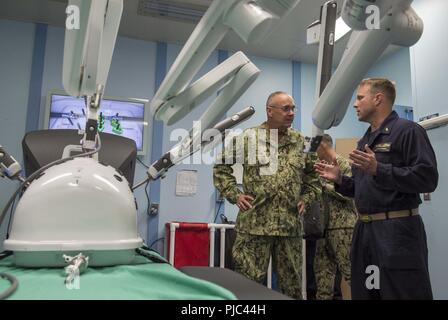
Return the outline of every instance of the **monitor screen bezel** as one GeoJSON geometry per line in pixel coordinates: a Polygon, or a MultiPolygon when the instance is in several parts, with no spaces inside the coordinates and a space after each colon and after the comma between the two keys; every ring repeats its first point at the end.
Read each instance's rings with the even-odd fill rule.
{"type": "MultiPolygon", "coordinates": [[[[147,156],[148,132],[148,125],[149,127],[148,116],[149,112],[146,110],[149,110],[148,106],[149,100],[140,98],[128,97],[108,96],[104,96],[103,99],[106,100],[112,100],[124,102],[144,103],[144,118],[143,129],[142,150],[137,150],[137,155],[142,156],[147,156]]],[[[71,97],[63,90],[55,89],[49,91],[46,98],[46,104],[45,108],[44,117],[43,129],[49,129],[49,125],[51,106],[51,99],[53,95],[61,95],[71,97]]]]}

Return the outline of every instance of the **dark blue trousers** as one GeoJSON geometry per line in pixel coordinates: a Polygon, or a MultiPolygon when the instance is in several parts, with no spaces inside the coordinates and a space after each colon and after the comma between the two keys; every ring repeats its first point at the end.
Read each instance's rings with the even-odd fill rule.
{"type": "Polygon", "coordinates": [[[428,255],[426,234],[421,216],[417,215],[407,217],[368,222],[358,221],[355,226],[352,243],[351,260],[351,285],[352,299],[361,299],[365,300],[376,299],[433,299],[428,267],[428,255]],[[378,282],[372,281],[377,272],[379,276],[378,282]],[[380,285],[371,287],[375,283],[380,285]]]}

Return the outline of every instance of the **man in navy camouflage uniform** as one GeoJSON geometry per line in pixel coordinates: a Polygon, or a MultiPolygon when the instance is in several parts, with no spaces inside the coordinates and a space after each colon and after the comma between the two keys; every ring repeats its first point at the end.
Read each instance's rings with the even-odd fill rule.
{"type": "Polygon", "coordinates": [[[239,208],[235,229],[237,234],[232,252],[236,270],[247,277],[260,283],[265,281],[270,255],[273,259],[273,268],[276,272],[278,289],[285,294],[296,299],[301,299],[302,235],[302,227],[300,214],[322,192],[318,175],[313,171],[313,160],[304,154],[304,137],[297,131],[290,128],[294,118],[295,105],[291,96],[284,92],[277,91],[271,94],[266,103],[267,121],[256,127],[248,129],[225,146],[223,152],[218,156],[217,163],[214,167],[214,183],[224,197],[239,208]],[[243,191],[238,188],[233,172],[232,165],[239,162],[243,164],[243,191]],[[264,148],[269,152],[262,152],[264,148]]]}
{"type": "MultiPolygon", "coordinates": [[[[323,191],[322,197],[324,202],[324,212],[326,224],[325,237],[317,240],[316,253],[314,260],[314,267],[317,289],[316,298],[319,300],[328,300],[333,299],[335,279],[337,270],[339,270],[343,278],[350,284],[351,274],[350,252],[352,240],[353,229],[357,219],[356,211],[354,206],[353,199],[343,196],[335,191],[334,184],[326,180],[322,179],[323,191]]],[[[317,150],[318,158],[328,163],[333,163],[338,165],[344,175],[351,176],[351,166],[348,160],[337,154],[333,147],[333,140],[328,134],[324,134],[320,145],[317,150]]]]}
{"type": "Polygon", "coordinates": [[[399,118],[396,112],[392,110],[396,93],[394,84],[386,78],[363,79],[358,88],[355,106],[359,120],[371,124],[365,134],[358,143],[357,149],[350,152],[350,158],[353,162],[352,169],[353,177],[343,176],[337,166],[319,163],[314,166],[321,176],[336,183],[335,190],[344,195],[354,197],[359,219],[355,226],[351,253],[352,273],[351,289],[353,299],[432,299],[432,292],[428,268],[428,253],[425,229],[418,208],[421,201],[419,193],[433,192],[437,188],[438,178],[437,165],[435,155],[425,130],[414,122],[399,118]]]}

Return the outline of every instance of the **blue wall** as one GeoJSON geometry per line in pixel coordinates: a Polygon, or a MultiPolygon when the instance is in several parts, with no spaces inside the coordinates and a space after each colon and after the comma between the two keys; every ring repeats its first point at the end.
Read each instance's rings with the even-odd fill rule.
{"type": "MultiPolygon", "coordinates": [[[[416,0],[413,5],[417,13],[424,21],[424,32],[419,42],[411,48],[411,66],[413,93],[413,99],[415,119],[433,113],[448,114],[448,106],[445,98],[448,68],[446,57],[448,50],[448,38],[446,34],[447,27],[442,30],[441,26],[446,26],[446,12],[448,12],[448,2],[444,0],[416,0]]],[[[448,263],[447,235],[448,225],[448,216],[446,210],[448,206],[448,170],[446,164],[448,160],[447,138],[448,134],[448,126],[427,131],[437,156],[439,175],[439,184],[437,189],[431,196],[431,201],[424,202],[421,208],[428,239],[430,273],[435,299],[448,299],[448,279],[446,275],[448,263]]]]}
{"type": "MultiPolygon", "coordinates": [[[[189,158],[191,164],[180,164],[170,169],[161,183],[160,204],[160,208],[158,228],[158,237],[164,237],[164,227],[166,222],[176,221],[195,222],[212,222],[214,215],[214,194],[211,171],[212,166],[206,165],[193,164],[197,158],[189,158]],[[175,195],[177,172],[184,170],[196,170],[198,178],[197,193],[193,196],[184,197],[175,195]]],[[[193,121],[199,118],[213,100],[213,96],[211,96],[181,120],[170,126],[164,125],[163,130],[163,153],[167,152],[179,141],[177,136],[171,136],[173,130],[180,129],[190,131],[193,126],[193,121]]],[[[218,64],[218,52],[214,51],[192,81],[196,80],[218,64]]],[[[177,45],[173,45],[169,44],[167,50],[167,65],[169,69],[176,58],[182,47],[177,45]]],[[[201,156],[197,152],[194,157],[201,156]]],[[[157,247],[160,252],[161,243],[157,247]]]]}
{"type": "MultiPolygon", "coordinates": [[[[18,161],[22,162],[21,141],[25,132],[28,104],[28,95],[30,87],[30,81],[32,66],[35,29],[35,25],[30,23],[22,23],[0,20],[0,41],[1,45],[0,58],[0,144],[5,147],[8,152],[15,157],[18,161]]],[[[19,185],[6,179],[0,179],[0,208],[2,209],[15,189],[19,185]]],[[[6,222],[0,230],[0,250],[1,250],[6,228],[6,222]]]]}

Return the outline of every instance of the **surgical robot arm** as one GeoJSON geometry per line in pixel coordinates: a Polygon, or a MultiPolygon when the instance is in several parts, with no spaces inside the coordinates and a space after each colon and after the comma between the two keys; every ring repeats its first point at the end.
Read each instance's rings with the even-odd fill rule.
{"type": "MultiPolygon", "coordinates": [[[[176,59],[163,82],[150,103],[150,108],[156,119],[165,121],[168,125],[176,123],[212,94],[219,90],[218,95],[198,121],[200,128],[204,130],[216,128],[214,124],[222,118],[226,112],[258,77],[260,70],[241,52],[236,53],[195,82],[189,85],[194,76],[228,31],[232,28],[245,42],[256,43],[262,41],[277,23],[298,4],[300,0],[261,0],[257,1],[239,0],[214,0],[200,21],[176,59]]],[[[168,168],[183,160],[187,156],[197,151],[197,146],[203,145],[201,131],[193,129],[187,137],[151,165],[148,171],[148,178],[153,181],[162,175],[168,168]]],[[[254,112],[253,108],[244,110],[233,117],[244,119],[246,114],[254,112]]]]}
{"type": "MultiPolygon", "coordinates": [[[[234,30],[246,43],[257,43],[262,41],[279,21],[297,5],[300,0],[260,0],[256,1],[244,0],[228,0],[224,1],[214,0],[196,27],[167,74],[163,82],[151,101],[150,108],[158,120],[162,120],[169,125],[173,124],[184,116],[193,108],[203,101],[202,96],[194,97],[186,97],[184,91],[192,92],[192,96],[196,96],[196,89],[187,87],[197,72],[230,29],[234,30]]],[[[252,75],[256,72],[248,59],[243,55],[246,61],[238,63],[241,71],[252,75]],[[243,70],[247,68],[252,70],[243,70]]],[[[215,78],[216,74],[207,79],[211,86],[215,86],[220,79],[215,78]]],[[[231,57],[236,61],[241,60],[231,57]]],[[[226,68],[222,71],[229,72],[226,68]]]]}
{"type": "Polygon", "coordinates": [[[21,166],[18,161],[14,158],[6,151],[2,145],[0,145],[0,177],[4,177],[5,176],[11,180],[16,179],[23,181],[23,179],[20,175],[22,169],[21,166]]]}
{"type": "MultiPolygon", "coordinates": [[[[185,45],[150,103],[150,110],[157,119],[165,121],[169,125],[177,122],[213,93],[219,90],[219,94],[199,120],[202,130],[210,129],[226,112],[255,80],[260,71],[242,52],[238,52],[195,82],[189,85],[194,76],[228,31],[232,28],[244,41],[255,43],[262,41],[273,27],[285,15],[291,11],[300,0],[228,0],[224,1],[214,0],[185,45]]],[[[95,138],[97,131],[97,115],[107,78],[123,6],[122,0],[100,0],[96,1],[70,0],[69,5],[77,5],[80,9],[80,28],[76,30],[67,30],[65,39],[63,81],[66,91],[73,96],[85,96],[87,109],[87,121],[83,145],[84,149],[93,149],[96,142],[95,138]]],[[[201,138],[193,131],[180,145],[191,144],[201,138]]],[[[151,170],[147,174],[152,177],[151,170]]]]}
{"type": "Polygon", "coordinates": [[[443,115],[428,119],[418,122],[418,124],[422,126],[424,129],[429,130],[437,128],[448,124],[448,114],[444,114],[446,115],[443,115]]]}
{"type": "MultiPolygon", "coordinates": [[[[210,150],[223,141],[225,131],[232,128],[251,117],[255,113],[255,109],[250,106],[231,116],[219,122],[208,131],[208,136],[199,134],[194,134],[195,127],[183,141],[175,146],[167,152],[159,159],[154,162],[148,169],[148,180],[156,180],[161,177],[167,170],[187,157],[201,149],[210,150]]],[[[146,180],[139,184],[133,187],[133,190],[146,182],[146,180]]]]}
{"type": "Polygon", "coordinates": [[[83,148],[89,150],[95,149],[96,141],[98,112],[106,83],[108,75],[123,8],[123,0],[69,0],[68,9],[72,6],[79,8],[79,28],[66,29],[64,47],[63,76],[63,83],[66,93],[76,97],[82,96],[86,99],[87,120],[83,142],[83,148]]]}
{"type": "Polygon", "coordinates": [[[411,6],[412,0],[382,0],[376,1],[376,7],[380,12],[379,29],[370,29],[368,12],[372,3],[362,0],[345,0],[342,12],[342,16],[346,24],[355,30],[352,34],[340,63],[318,100],[312,115],[314,126],[313,137],[321,135],[323,131],[340,124],[345,114],[354,91],[359,83],[371,67],[390,44],[410,47],[419,40],[423,31],[423,23],[411,6]]]}

